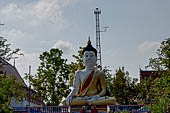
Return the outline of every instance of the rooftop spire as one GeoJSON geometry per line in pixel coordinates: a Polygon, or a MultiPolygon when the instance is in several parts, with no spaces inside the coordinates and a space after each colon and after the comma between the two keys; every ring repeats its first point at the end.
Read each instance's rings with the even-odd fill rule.
{"type": "Polygon", "coordinates": [[[95,54],[97,58],[97,52],[95,48],[91,45],[90,37],[88,37],[89,39],[87,43],[87,44],[86,48],[85,46],[82,53],[84,54],[85,51],[93,51],[95,54]]]}
{"type": "Polygon", "coordinates": [[[87,44],[90,45],[91,45],[91,43],[90,36],[88,37],[89,39],[87,44]]]}

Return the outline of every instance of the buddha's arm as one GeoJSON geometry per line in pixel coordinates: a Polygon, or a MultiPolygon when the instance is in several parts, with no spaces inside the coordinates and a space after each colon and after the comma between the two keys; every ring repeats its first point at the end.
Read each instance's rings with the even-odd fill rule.
{"type": "Polygon", "coordinates": [[[106,92],[105,78],[105,76],[103,72],[101,72],[101,74],[99,78],[100,83],[101,87],[101,92],[97,95],[101,96],[104,96],[106,92]]]}
{"type": "Polygon", "coordinates": [[[75,96],[78,90],[80,82],[80,77],[79,72],[76,72],[74,79],[73,86],[73,88],[71,92],[68,96],[67,98],[75,96]]]}

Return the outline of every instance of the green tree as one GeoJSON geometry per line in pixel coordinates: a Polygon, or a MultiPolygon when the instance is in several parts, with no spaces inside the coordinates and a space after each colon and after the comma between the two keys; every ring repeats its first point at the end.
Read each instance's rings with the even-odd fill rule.
{"type": "Polygon", "coordinates": [[[135,78],[134,77],[133,81],[131,77],[129,77],[129,73],[127,71],[126,73],[123,66],[121,69],[120,67],[117,71],[116,69],[116,73],[113,79],[113,88],[112,92],[114,97],[115,95],[115,99],[116,98],[118,103],[121,104],[136,104],[135,100],[138,98],[137,96],[139,92],[137,81],[139,81],[135,78]]]}
{"type": "Polygon", "coordinates": [[[7,43],[7,39],[6,39],[2,37],[0,37],[0,66],[4,65],[6,65],[2,63],[4,63],[3,60],[8,61],[14,56],[12,55],[24,55],[21,53],[19,53],[20,49],[15,49],[13,50],[9,47],[12,45],[7,43]]]}
{"type": "Polygon", "coordinates": [[[151,58],[147,67],[151,67],[152,69],[156,70],[161,73],[161,76],[157,78],[153,81],[154,83],[153,87],[152,89],[154,93],[153,98],[154,99],[153,104],[149,105],[152,112],[155,113],[166,113],[170,112],[170,38],[169,38],[162,41],[160,47],[157,51],[157,53],[158,57],[154,58],[151,58]]]}
{"type": "Polygon", "coordinates": [[[11,107],[10,108],[11,98],[14,97],[17,102],[22,101],[23,97],[24,97],[23,88],[23,84],[18,82],[16,78],[13,76],[12,75],[8,77],[5,76],[5,74],[0,74],[0,113],[12,113],[13,111],[11,107]]]}
{"type": "Polygon", "coordinates": [[[78,51],[78,55],[73,55],[73,59],[74,57],[76,61],[75,62],[71,62],[69,65],[70,75],[69,74],[70,80],[70,86],[74,85],[73,84],[73,82],[74,76],[77,70],[81,70],[85,68],[84,64],[83,63],[83,54],[82,56],[83,48],[85,47],[80,47],[80,50],[78,51]]]}
{"type": "Polygon", "coordinates": [[[12,75],[11,75],[8,77],[7,78],[5,74],[4,74],[2,69],[4,65],[8,65],[5,63],[10,60],[13,56],[14,55],[23,55],[18,51],[21,49],[17,49],[13,50],[10,48],[10,44],[7,44],[7,40],[1,37],[0,38],[0,112],[3,113],[8,113],[12,112],[12,108],[10,106],[12,96],[13,97],[14,97],[16,101],[22,101],[22,100],[24,96],[23,87],[23,83],[19,83],[16,78],[12,75]]]}
{"type": "Polygon", "coordinates": [[[160,48],[157,50],[156,54],[157,52],[158,57],[154,58],[150,58],[149,61],[149,65],[145,67],[148,67],[146,68],[150,67],[155,70],[165,70],[170,69],[170,38],[166,39],[161,42],[160,48]]]}
{"type": "Polygon", "coordinates": [[[111,74],[111,71],[108,66],[105,66],[103,69],[104,74],[105,73],[106,87],[106,95],[109,96],[113,96],[113,93],[111,92],[114,92],[113,87],[113,81],[112,83],[114,76],[115,75],[111,74]]]}
{"type": "Polygon", "coordinates": [[[26,78],[27,80],[30,79],[30,82],[33,87],[33,88],[36,92],[37,90],[38,96],[44,97],[46,105],[59,105],[59,104],[63,98],[67,96],[69,92],[70,92],[69,87],[67,84],[69,79],[69,75],[70,73],[68,65],[66,63],[67,60],[62,58],[62,51],[58,49],[51,49],[50,52],[48,52],[46,51],[41,54],[39,58],[40,58],[40,65],[37,70],[37,75],[28,77],[30,76],[27,75],[26,78]]]}
{"type": "Polygon", "coordinates": [[[169,113],[170,111],[170,70],[168,70],[164,73],[163,74],[161,78],[156,78],[154,81],[153,91],[154,95],[153,94],[154,99],[153,103],[150,106],[150,110],[154,113],[169,113]]]}
{"type": "Polygon", "coordinates": [[[142,104],[147,104],[151,102],[152,101],[153,91],[153,78],[152,77],[146,78],[145,76],[144,80],[141,80],[140,83],[139,87],[140,91],[140,93],[138,95],[140,99],[142,104]]]}

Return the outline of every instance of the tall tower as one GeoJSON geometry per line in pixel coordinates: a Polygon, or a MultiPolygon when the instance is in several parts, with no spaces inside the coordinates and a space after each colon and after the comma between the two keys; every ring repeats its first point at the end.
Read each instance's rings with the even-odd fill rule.
{"type": "Polygon", "coordinates": [[[97,7],[94,11],[94,13],[96,17],[96,43],[97,57],[97,65],[100,69],[101,70],[102,70],[102,66],[101,55],[101,51],[100,38],[100,34],[101,30],[100,32],[100,27],[99,14],[101,14],[101,9],[100,11],[97,7]]]}

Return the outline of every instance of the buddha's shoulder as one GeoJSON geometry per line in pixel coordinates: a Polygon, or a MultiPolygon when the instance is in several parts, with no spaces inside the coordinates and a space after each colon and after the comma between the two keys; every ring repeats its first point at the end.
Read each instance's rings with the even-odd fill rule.
{"type": "Polygon", "coordinates": [[[99,70],[96,70],[96,75],[99,76],[105,76],[104,72],[99,70]]]}

